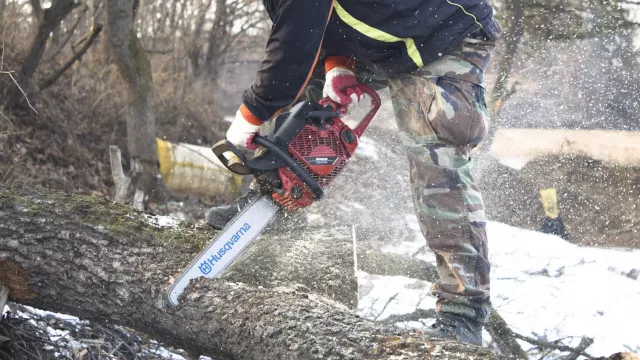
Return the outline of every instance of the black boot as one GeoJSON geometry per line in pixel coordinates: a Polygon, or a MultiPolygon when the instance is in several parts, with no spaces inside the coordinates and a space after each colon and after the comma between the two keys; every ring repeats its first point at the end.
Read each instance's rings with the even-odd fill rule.
{"type": "Polygon", "coordinates": [[[458,314],[438,312],[435,323],[428,328],[424,330],[424,335],[436,338],[449,338],[456,339],[460,342],[475,345],[482,346],[482,332],[483,324],[472,319],[458,314]]]}
{"type": "Polygon", "coordinates": [[[231,204],[211,208],[205,215],[205,219],[208,225],[215,229],[220,230],[237,214],[246,206],[251,202],[260,196],[260,192],[253,190],[249,190],[249,192],[236,200],[231,204]]]}

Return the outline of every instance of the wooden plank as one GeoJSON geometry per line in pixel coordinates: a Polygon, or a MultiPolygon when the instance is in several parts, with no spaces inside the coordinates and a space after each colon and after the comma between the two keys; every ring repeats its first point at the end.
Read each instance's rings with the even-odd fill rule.
{"type": "Polygon", "coordinates": [[[640,132],[636,131],[579,130],[555,129],[522,129],[506,128],[497,130],[495,139],[491,149],[492,154],[501,159],[509,159],[532,160],[543,155],[565,155],[569,154],[584,155],[599,160],[624,166],[640,166],[640,132]]]}

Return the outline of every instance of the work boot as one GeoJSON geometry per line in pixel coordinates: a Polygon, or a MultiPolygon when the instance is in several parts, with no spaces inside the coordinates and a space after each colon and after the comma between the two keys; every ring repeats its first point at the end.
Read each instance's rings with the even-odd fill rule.
{"type": "Polygon", "coordinates": [[[259,192],[254,190],[250,190],[246,194],[236,200],[231,204],[211,208],[205,215],[205,219],[208,225],[218,230],[223,229],[225,225],[247,205],[260,196],[259,192]]]}
{"type": "Polygon", "coordinates": [[[456,339],[460,342],[479,346],[482,346],[482,332],[483,324],[472,319],[458,314],[439,312],[436,319],[435,323],[428,328],[424,330],[424,335],[436,338],[449,338],[456,339]]]}

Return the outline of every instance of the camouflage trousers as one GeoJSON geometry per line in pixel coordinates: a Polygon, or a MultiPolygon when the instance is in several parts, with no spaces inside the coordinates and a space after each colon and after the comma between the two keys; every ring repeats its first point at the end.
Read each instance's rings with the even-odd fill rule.
{"type": "MultiPolygon", "coordinates": [[[[415,208],[422,232],[431,250],[435,253],[439,280],[433,286],[430,293],[437,298],[436,305],[437,311],[456,313],[484,322],[488,317],[490,310],[490,268],[486,230],[486,220],[482,196],[471,175],[471,152],[482,140],[487,133],[489,121],[484,88],[483,72],[487,65],[495,44],[480,37],[470,37],[439,59],[414,72],[382,78],[363,71],[357,74],[358,80],[378,89],[388,86],[391,94],[396,122],[408,154],[410,169],[410,179],[415,208]]],[[[323,77],[315,72],[306,89],[304,99],[317,102],[321,96],[323,77]]]]}
{"type": "Polygon", "coordinates": [[[404,143],[407,149],[410,167],[410,179],[415,209],[422,232],[431,250],[435,253],[439,280],[432,286],[431,293],[437,298],[436,307],[438,311],[456,313],[484,322],[488,317],[490,310],[490,268],[486,230],[486,220],[482,196],[471,175],[471,150],[479,144],[487,133],[489,121],[481,73],[485,69],[477,67],[487,63],[494,45],[484,43],[480,40],[468,39],[454,56],[449,55],[411,74],[404,74],[388,79],[396,121],[404,143]]]}

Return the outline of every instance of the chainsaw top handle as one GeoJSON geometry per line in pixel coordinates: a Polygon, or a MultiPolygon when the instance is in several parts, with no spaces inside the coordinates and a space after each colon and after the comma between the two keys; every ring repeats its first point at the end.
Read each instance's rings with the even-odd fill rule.
{"type": "Polygon", "coordinates": [[[241,175],[252,175],[256,176],[265,171],[272,170],[285,166],[289,167],[306,186],[310,189],[316,200],[322,199],[324,195],[324,191],[320,185],[301,165],[297,163],[289,153],[276,143],[261,135],[254,135],[253,142],[269,150],[271,158],[266,167],[264,158],[257,158],[249,161],[241,150],[227,140],[223,140],[215,144],[212,149],[214,153],[220,161],[226,168],[235,173],[241,175]],[[237,158],[228,159],[223,155],[230,150],[237,158]]]}
{"type": "MultiPolygon", "coordinates": [[[[355,94],[359,97],[363,94],[365,94],[371,97],[371,109],[363,119],[361,120],[356,128],[352,130],[355,135],[360,138],[378,111],[381,105],[381,100],[377,92],[368,86],[363,84],[358,84],[351,88],[355,94]]],[[[319,101],[319,104],[325,106],[331,106],[333,110],[344,115],[348,113],[348,106],[343,106],[327,97],[319,101]]]]}

